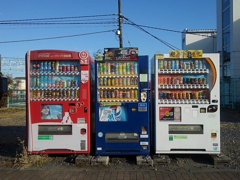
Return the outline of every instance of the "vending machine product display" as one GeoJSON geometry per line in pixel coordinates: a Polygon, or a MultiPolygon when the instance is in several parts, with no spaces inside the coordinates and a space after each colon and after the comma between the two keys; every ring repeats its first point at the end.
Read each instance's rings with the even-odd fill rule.
{"type": "Polygon", "coordinates": [[[27,91],[27,147],[28,153],[33,154],[89,154],[90,152],[90,101],[91,97],[90,88],[90,73],[92,59],[86,51],[78,52],[59,50],[37,50],[33,51],[28,51],[26,55],[26,69],[27,91]]]}
{"type": "Polygon", "coordinates": [[[171,51],[170,54],[156,54],[153,59],[155,64],[155,119],[154,123],[155,143],[155,151],[157,154],[170,153],[191,153],[202,154],[206,153],[211,154],[220,154],[220,92],[219,77],[219,54],[203,54],[201,50],[195,50],[183,51],[179,51],[171,51]]]}
{"type": "Polygon", "coordinates": [[[148,56],[138,56],[138,48],[104,48],[104,57],[102,61],[96,62],[96,88],[97,92],[96,113],[96,155],[146,155],[150,153],[150,112],[149,108],[150,104],[149,73],[148,66],[148,56]]]}

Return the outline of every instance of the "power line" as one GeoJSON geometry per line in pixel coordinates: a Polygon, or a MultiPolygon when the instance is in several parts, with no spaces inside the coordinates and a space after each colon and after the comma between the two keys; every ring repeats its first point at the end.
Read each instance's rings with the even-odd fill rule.
{"type": "Polygon", "coordinates": [[[140,26],[136,24],[127,18],[125,17],[123,18],[130,22],[130,24],[145,32],[146,33],[159,41],[170,48],[171,49],[180,49],[178,48],[173,45],[172,45],[169,43],[157,37],[146,30],[144,29],[140,26]]]}
{"type": "Polygon", "coordinates": [[[71,19],[82,18],[97,17],[112,16],[116,16],[116,14],[106,14],[104,15],[99,15],[83,16],[79,16],[65,17],[49,18],[44,18],[28,19],[22,19],[12,20],[8,20],[0,21],[1,22],[12,22],[27,21],[35,21],[48,20],[52,20],[67,19],[71,19]]]}
{"type": "Polygon", "coordinates": [[[32,39],[18,40],[8,41],[4,41],[0,42],[1,44],[6,43],[12,43],[27,42],[33,41],[48,40],[59,39],[64,38],[68,38],[72,37],[83,36],[97,34],[109,32],[116,32],[116,30],[108,30],[104,31],[94,32],[82,34],[71,35],[61,36],[56,37],[40,38],[32,39]]]}
{"type": "MultiPolygon", "coordinates": [[[[202,34],[198,34],[203,32],[200,31],[200,32],[193,33],[195,32],[190,32],[190,33],[186,31],[182,31],[174,30],[163,28],[155,27],[144,25],[139,25],[137,26],[148,28],[159,30],[165,31],[178,33],[183,34],[188,34],[195,35],[199,36],[208,37],[216,38],[216,35],[208,35],[204,34],[206,35],[202,34]]],[[[130,23],[124,23],[126,24],[133,25],[130,23]]]]}

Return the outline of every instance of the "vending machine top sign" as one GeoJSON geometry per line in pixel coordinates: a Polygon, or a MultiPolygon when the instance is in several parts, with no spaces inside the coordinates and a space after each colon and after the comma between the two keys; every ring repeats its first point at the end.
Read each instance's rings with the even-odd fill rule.
{"type": "Polygon", "coordinates": [[[138,60],[138,48],[130,47],[128,48],[104,48],[104,60],[138,60]]]}
{"type": "Polygon", "coordinates": [[[201,50],[171,50],[169,54],[169,58],[202,58],[203,56],[203,51],[201,50]]]}

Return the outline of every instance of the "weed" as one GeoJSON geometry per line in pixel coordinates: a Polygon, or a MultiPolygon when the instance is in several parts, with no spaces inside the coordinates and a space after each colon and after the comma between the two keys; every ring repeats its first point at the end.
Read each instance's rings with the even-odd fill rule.
{"type": "Polygon", "coordinates": [[[24,168],[32,166],[39,166],[45,164],[47,162],[51,161],[52,159],[46,155],[41,154],[35,155],[29,155],[27,149],[27,147],[25,145],[25,141],[18,138],[19,144],[19,150],[17,151],[14,163],[14,165],[19,167],[24,168]]]}

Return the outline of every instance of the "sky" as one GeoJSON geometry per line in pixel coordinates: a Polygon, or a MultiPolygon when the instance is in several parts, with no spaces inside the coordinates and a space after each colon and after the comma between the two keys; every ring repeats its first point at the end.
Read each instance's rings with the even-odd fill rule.
{"type": "MultiPolygon", "coordinates": [[[[120,47],[119,39],[116,33],[118,26],[118,0],[43,0],[39,1],[27,0],[15,1],[17,0],[0,0],[0,54],[2,58],[1,68],[3,75],[9,75],[13,77],[25,77],[25,62],[24,58],[27,51],[31,50],[54,49],[77,51],[87,51],[92,55],[99,50],[103,51],[104,48],[116,48],[120,47]],[[54,24],[49,24],[50,21],[54,24]]],[[[190,30],[209,29],[216,29],[216,0],[132,0],[121,0],[123,20],[122,32],[123,40],[123,47],[137,47],[139,51],[139,55],[148,55],[150,60],[156,53],[168,53],[172,49],[181,49],[181,43],[182,31],[186,28],[190,30]]]]}

